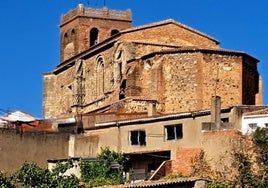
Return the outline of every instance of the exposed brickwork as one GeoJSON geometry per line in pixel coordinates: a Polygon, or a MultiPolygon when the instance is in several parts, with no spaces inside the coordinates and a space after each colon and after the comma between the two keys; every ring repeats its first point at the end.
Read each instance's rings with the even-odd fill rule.
{"type": "Polygon", "coordinates": [[[176,174],[180,174],[180,173],[185,175],[189,175],[190,174],[192,169],[191,165],[194,158],[198,156],[200,154],[201,150],[197,148],[179,148],[176,153],[176,160],[173,160],[172,163],[172,173],[176,174]]]}
{"type": "MultiPolygon", "coordinates": [[[[230,106],[240,104],[248,104],[242,102],[242,83],[246,81],[242,79],[242,67],[243,63],[242,60],[242,56],[237,54],[230,54],[208,53],[203,55],[203,60],[202,65],[203,73],[203,84],[202,82],[203,93],[200,99],[203,99],[203,105],[207,108],[209,108],[211,101],[211,96],[217,96],[215,95],[221,96],[222,103],[222,107],[230,106]]],[[[256,99],[254,95],[253,100],[256,99]]]]}
{"type": "Polygon", "coordinates": [[[131,32],[124,35],[121,40],[126,41],[131,41],[134,39],[135,41],[155,43],[160,43],[158,42],[163,41],[163,45],[165,44],[181,46],[197,46],[205,48],[212,48],[217,49],[219,48],[215,41],[209,39],[194,32],[191,32],[183,27],[176,24],[165,24],[155,27],[156,26],[149,27],[150,25],[145,29],[141,29],[136,32],[131,32]]]}
{"type": "Polygon", "coordinates": [[[61,44],[61,57],[65,56],[64,49],[68,52],[64,62],[60,63],[53,73],[44,74],[44,117],[69,117],[77,113],[100,112],[105,112],[107,105],[111,107],[107,112],[146,112],[149,101],[134,101],[126,103],[117,103],[123,99],[139,98],[157,101],[157,111],[163,113],[170,113],[210,109],[211,97],[217,95],[222,97],[222,107],[243,104],[259,104],[262,96],[257,68],[257,60],[243,53],[220,49],[216,40],[176,22],[170,20],[136,28],[128,29],[131,22],[124,19],[114,20],[84,17],[75,17],[70,13],[73,19],[67,18],[61,26],[61,34],[63,38],[67,31],[69,37],[74,33],[74,38],[68,38],[67,42],[62,39],[61,44]],[[98,28],[100,42],[107,38],[113,28],[124,31],[104,42],[89,48],[89,33],[92,27],[98,28]]]}
{"type": "Polygon", "coordinates": [[[60,29],[61,45],[60,47],[61,61],[67,60],[69,58],[79,53],[84,51],[90,47],[90,31],[94,28],[98,29],[98,36],[95,41],[98,43],[110,37],[112,30],[120,31],[131,27],[131,13],[129,10],[124,12],[122,11],[112,11],[105,8],[101,9],[93,9],[82,6],[84,5],[79,5],[75,10],[71,11],[62,17],[60,29]]]}

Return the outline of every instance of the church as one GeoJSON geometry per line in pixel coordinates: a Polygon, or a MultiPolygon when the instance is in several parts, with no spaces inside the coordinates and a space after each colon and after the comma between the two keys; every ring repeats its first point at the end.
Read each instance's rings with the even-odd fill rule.
{"type": "Polygon", "coordinates": [[[188,112],[210,109],[212,96],[221,96],[221,106],[225,107],[237,105],[262,105],[262,84],[257,68],[258,60],[243,52],[220,48],[219,41],[208,35],[176,21],[171,19],[165,20],[136,27],[132,27],[132,14],[130,10],[123,11],[111,10],[105,7],[101,9],[95,9],[79,4],[77,8],[62,16],[60,23],[60,61],[53,71],[43,74],[43,118],[67,118],[81,114],[110,113],[143,113],[153,108],[153,114],[164,114],[188,112]]]}
{"type": "Polygon", "coordinates": [[[202,32],[171,19],[165,20],[136,27],[132,27],[132,14],[130,10],[124,11],[92,8],[79,4],[76,8],[61,16],[60,25],[60,60],[56,67],[49,72],[43,74],[43,112],[44,120],[24,121],[20,120],[21,126],[13,125],[19,121],[5,117],[15,128],[2,127],[0,134],[2,140],[1,145],[0,168],[9,171],[17,170],[25,161],[34,161],[39,165],[47,167],[47,162],[53,162],[71,158],[76,159],[86,159],[96,157],[105,146],[116,152],[122,153],[130,158],[126,173],[136,172],[138,180],[156,180],[168,174],[180,174],[187,175],[191,173],[192,162],[203,150],[208,158],[212,168],[220,172],[226,172],[226,164],[227,169],[231,168],[230,151],[235,148],[241,148],[241,141],[244,136],[243,131],[254,126],[248,119],[242,126],[243,113],[258,110],[267,110],[267,106],[262,106],[262,82],[257,67],[259,61],[255,58],[244,52],[220,48],[218,40],[202,32]]]}
{"type": "Polygon", "coordinates": [[[165,20],[136,27],[132,27],[132,14],[130,10],[123,11],[111,10],[105,7],[101,9],[92,8],[79,4],[77,8],[61,16],[60,25],[60,61],[53,71],[43,74],[43,115],[45,119],[55,120],[53,125],[59,133],[69,130],[68,137],[59,136],[62,140],[56,138],[51,139],[58,144],[51,144],[48,150],[52,153],[49,158],[85,158],[97,156],[103,147],[108,147],[114,151],[122,153],[130,158],[128,167],[137,173],[144,173],[144,180],[149,172],[151,179],[158,179],[164,175],[175,173],[187,174],[191,173],[191,160],[204,151],[209,158],[213,168],[224,172],[225,166],[219,166],[219,161],[231,168],[227,153],[235,147],[240,147],[242,113],[266,108],[262,104],[262,82],[257,67],[259,61],[255,58],[244,52],[220,48],[218,40],[202,32],[171,19],[165,20]]]}

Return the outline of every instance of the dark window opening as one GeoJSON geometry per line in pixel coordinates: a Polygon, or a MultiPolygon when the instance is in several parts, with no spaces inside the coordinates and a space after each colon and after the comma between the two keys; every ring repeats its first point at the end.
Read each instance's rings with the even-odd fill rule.
{"type": "Polygon", "coordinates": [[[228,123],[229,122],[229,118],[221,118],[221,122],[224,123],[228,123]]]}
{"type": "Polygon", "coordinates": [[[104,66],[104,61],[102,57],[100,57],[102,56],[98,57],[97,64],[97,89],[98,93],[96,93],[100,96],[102,96],[104,92],[104,87],[105,75],[104,68],[105,64],[104,66]]]}
{"type": "Polygon", "coordinates": [[[111,31],[111,36],[115,35],[115,34],[119,33],[119,31],[115,29],[111,31]]]}
{"type": "Polygon", "coordinates": [[[90,30],[90,46],[92,46],[98,43],[98,36],[99,30],[96,28],[94,28],[90,30]]]}
{"type": "Polygon", "coordinates": [[[126,80],[123,80],[120,87],[119,100],[121,100],[125,98],[125,92],[126,84],[126,80]]]}
{"type": "Polygon", "coordinates": [[[183,133],[182,124],[177,124],[179,125],[173,125],[165,126],[166,140],[170,140],[181,139],[183,137],[183,133]]]}
{"type": "Polygon", "coordinates": [[[131,145],[146,145],[146,136],[145,131],[139,130],[137,131],[131,131],[130,134],[130,141],[131,145]]]}
{"type": "Polygon", "coordinates": [[[75,29],[72,29],[71,33],[74,34],[75,34],[75,29]]]}

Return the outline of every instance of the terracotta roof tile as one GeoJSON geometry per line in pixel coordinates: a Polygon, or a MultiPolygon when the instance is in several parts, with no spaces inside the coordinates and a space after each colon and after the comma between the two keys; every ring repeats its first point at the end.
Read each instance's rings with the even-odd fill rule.
{"type": "Polygon", "coordinates": [[[264,109],[258,110],[250,112],[247,112],[243,114],[244,116],[257,115],[262,115],[267,114],[268,116],[268,108],[266,108],[264,109]]]}
{"type": "Polygon", "coordinates": [[[190,177],[188,178],[182,178],[166,180],[148,181],[139,182],[139,183],[126,184],[122,185],[107,186],[103,186],[100,188],[116,188],[114,187],[121,188],[138,188],[153,187],[157,187],[162,186],[171,185],[190,182],[194,182],[200,180],[210,181],[203,179],[194,177],[190,177]]]}

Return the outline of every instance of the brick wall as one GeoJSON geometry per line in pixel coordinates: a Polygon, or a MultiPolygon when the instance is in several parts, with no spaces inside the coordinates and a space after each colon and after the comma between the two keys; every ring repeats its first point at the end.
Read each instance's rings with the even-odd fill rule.
{"type": "Polygon", "coordinates": [[[176,153],[176,159],[172,161],[172,173],[175,174],[180,174],[180,173],[184,175],[189,175],[191,172],[192,168],[191,166],[193,159],[199,155],[201,151],[199,148],[179,148],[176,153]]]}
{"type": "Polygon", "coordinates": [[[159,25],[156,27],[148,25],[149,27],[145,29],[137,30],[137,31],[124,34],[121,39],[123,41],[129,41],[133,40],[142,42],[153,43],[158,43],[181,46],[197,46],[205,48],[210,48],[217,49],[219,48],[215,41],[214,41],[189,30],[176,24],[168,22],[167,24],[159,25]]]}
{"type": "MultiPolygon", "coordinates": [[[[153,100],[157,100],[157,111],[164,113],[169,113],[201,110],[210,108],[212,96],[221,96],[222,102],[221,107],[245,104],[256,104],[261,102],[262,95],[259,91],[259,75],[257,69],[257,60],[245,54],[226,50],[221,50],[214,39],[173,21],[167,21],[136,28],[122,32],[120,36],[117,36],[116,41],[110,41],[109,45],[103,43],[96,48],[89,49],[89,31],[94,27],[98,28],[100,41],[109,37],[111,29],[123,30],[130,27],[131,21],[93,18],[84,16],[73,19],[67,18],[61,26],[61,57],[66,52],[68,58],[76,54],[87,50],[84,56],[79,59],[68,61],[68,65],[60,64],[62,71],[44,75],[44,99],[43,106],[45,118],[52,117],[68,117],[77,114],[77,96],[82,95],[77,92],[78,80],[78,73],[82,76],[83,94],[82,107],[78,113],[91,112],[104,107],[125,98],[138,98],[153,100]],[[83,60],[80,70],[76,69],[83,60]],[[70,38],[65,39],[66,32],[70,38]]],[[[136,103],[134,102],[119,112],[145,112],[147,104],[135,108],[136,103]]],[[[75,11],[70,13],[70,17],[78,13],[75,11]]]]}
{"type": "Polygon", "coordinates": [[[60,29],[60,36],[61,40],[60,47],[61,61],[66,60],[75,55],[86,50],[90,47],[90,31],[94,28],[98,29],[98,37],[97,41],[98,43],[103,41],[111,36],[111,31],[114,30],[120,31],[131,27],[131,11],[119,11],[117,12],[113,11],[109,15],[109,10],[104,8],[105,9],[92,9],[84,7],[81,5],[76,9],[68,13],[62,17],[60,29]],[[119,16],[122,15],[122,17],[119,16]]]}
{"type": "MultiPolygon", "coordinates": [[[[238,53],[227,53],[219,51],[181,51],[169,53],[161,53],[144,58],[135,60],[128,63],[128,60],[132,59],[137,56],[136,49],[142,49],[141,44],[137,45],[129,43],[121,43],[120,45],[111,47],[102,53],[94,55],[83,62],[83,73],[85,89],[84,107],[83,112],[92,111],[103,106],[117,102],[120,97],[120,92],[124,92],[124,97],[134,98],[138,97],[146,99],[157,100],[157,108],[159,112],[169,113],[202,110],[203,109],[210,109],[211,101],[211,97],[216,95],[221,96],[222,107],[244,104],[248,105],[255,104],[255,96],[258,92],[259,81],[258,74],[255,63],[251,61],[252,66],[250,68],[243,68],[245,65],[243,55],[238,53]],[[103,67],[102,74],[98,69],[98,60],[101,56],[103,60],[103,67]],[[100,84],[103,84],[103,91],[100,93],[100,84]]],[[[77,112],[71,106],[75,104],[74,93],[74,88],[70,88],[76,83],[76,68],[74,66],[56,75],[45,75],[44,100],[45,117],[54,116],[67,116],[77,112]]],[[[147,108],[144,102],[144,107],[138,108],[140,111],[125,108],[125,112],[144,112],[147,108]]],[[[143,48],[147,48],[146,44],[143,48]]]]}

